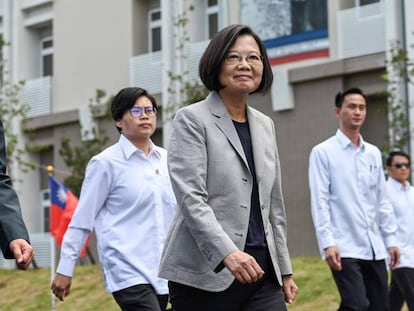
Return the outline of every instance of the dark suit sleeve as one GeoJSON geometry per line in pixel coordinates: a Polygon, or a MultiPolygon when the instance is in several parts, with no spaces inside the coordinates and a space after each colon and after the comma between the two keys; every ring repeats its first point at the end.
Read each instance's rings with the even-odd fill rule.
{"type": "Polygon", "coordinates": [[[29,238],[27,230],[22,218],[21,210],[17,194],[13,188],[11,179],[6,173],[6,155],[4,133],[3,125],[0,119],[0,245],[3,255],[6,259],[10,259],[14,258],[9,248],[10,241],[18,238],[22,238],[29,241],[29,238]]]}

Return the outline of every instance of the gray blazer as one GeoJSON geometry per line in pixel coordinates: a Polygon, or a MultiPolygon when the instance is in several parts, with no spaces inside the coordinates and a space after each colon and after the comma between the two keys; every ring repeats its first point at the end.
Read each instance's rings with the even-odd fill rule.
{"type": "MultiPolygon", "coordinates": [[[[218,93],[212,92],[205,100],[183,108],[177,112],[168,149],[168,163],[172,184],[177,200],[178,208],[166,241],[160,265],[160,277],[179,283],[214,292],[222,291],[229,287],[235,278],[221,263],[228,254],[238,249],[244,250],[248,230],[252,187],[252,176],[239,137],[230,117],[218,93]]],[[[284,204],[281,187],[280,167],[273,120],[251,107],[247,107],[247,115],[250,128],[264,229],[273,264],[279,283],[282,284],[281,275],[293,274],[286,241],[286,221],[284,204]]]]}

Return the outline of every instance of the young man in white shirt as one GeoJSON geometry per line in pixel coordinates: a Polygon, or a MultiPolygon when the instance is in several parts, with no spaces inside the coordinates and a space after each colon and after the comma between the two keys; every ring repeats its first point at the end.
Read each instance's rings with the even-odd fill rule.
{"type": "Polygon", "coordinates": [[[63,240],[57,273],[50,289],[61,301],[69,294],[74,267],[80,252],[88,236],[95,230],[97,241],[98,253],[107,291],[112,294],[123,311],[141,310],[156,311],[165,310],[168,299],[168,290],[167,281],[158,277],[158,268],[165,237],[174,213],[176,203],[169,177],[167,166],[167,150],[155,145],[150,139],[156,128],[156,100],[142,88],[130,87],[122,89],[114,98],[111,107],[112,116],[120,135],[119,141],[92,158],[87,167],[78,205],[63,240]]]}
{"type": "Polygon", "coordinates": [[[360,89],[352,88],[336,95],[335,102],[335,115],[339,121],[339,128],[334,136],[315,146],[310,153],[309,175],[312,215],[321,255],[328,262],[341,297],[341,302],[339,310],[378,311],[386,310],[388,294],[386,260],[389,253],[391,269],[397,268],[399,261],[399,252],[396,246],[395,233],[397,229],[393,209],[385,193],[385,177],[383,171],[381,153],[377,147],[363,140],[360,131],[366,116],[366,97],[360,89]]]}
{"type": "Polygon", "coordinates": [[[396,239],[401,255],[400,264],[398,268],[392,271],[389,298],[390,307],[389,311],[400,311],[405,301],[410,311],[414,311],[414,187],[412,187],[408,180],[410,176],[410,156],[406,153],[402,151],[394,151],[389,153],[386,162],[388,175],[387,186],[387,192],[395,211],[397,223],[396,239]]]}

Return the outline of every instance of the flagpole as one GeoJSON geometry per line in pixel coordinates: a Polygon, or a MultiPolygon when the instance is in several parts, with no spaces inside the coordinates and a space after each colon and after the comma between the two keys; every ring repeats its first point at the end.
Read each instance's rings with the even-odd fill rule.
{"type": "MultiPolygon", "coordinates": [[[[55,272],[55,268],[56,262],[55,264],[56,255],[56,251],[54,238],[51,234],[50,236],[50,240],[51,256],[51,264],[50,262],[51,269],[50,267],[51,275],[51,284],[53,281],[55,272]]],[[[52,291],[50,291],[51,295],[51,311],[55,311],[55,296],[52,291]]],[[[53,170],[54,170],[53,166],[49,165],[47,168],[48,175],[51,176],[53,175],[53,170]]],[[[49,210],[49,216],[50,218],[51,207],[49,210]]]]}

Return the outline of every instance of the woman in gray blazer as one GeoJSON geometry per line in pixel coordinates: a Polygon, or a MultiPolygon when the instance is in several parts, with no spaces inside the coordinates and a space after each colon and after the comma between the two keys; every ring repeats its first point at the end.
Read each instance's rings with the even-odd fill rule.
{"type": "Polygon", "coordinates": [[[280,166],[273,121],[259,111],[248,106],[249,95],[256,92],[266,93],[272,85],[273,76],[265,48],[261,40],[247,25],[232,25],[223,29],[211,40],[200,61],[199,70],[201,80],[211,92],[205,100],[181,109],[177,112],[168,149],[168,162],[172,185],[179,205],[165,245],[160,268],[160,276],[169,280],[170,300],[175,311],[213,310],[218,311],[249,311],[286,310],[285,302],[292,303],[298,290],[292,278],[292,270],[286,240],[286,218],[281,186],[280,166]]]}

